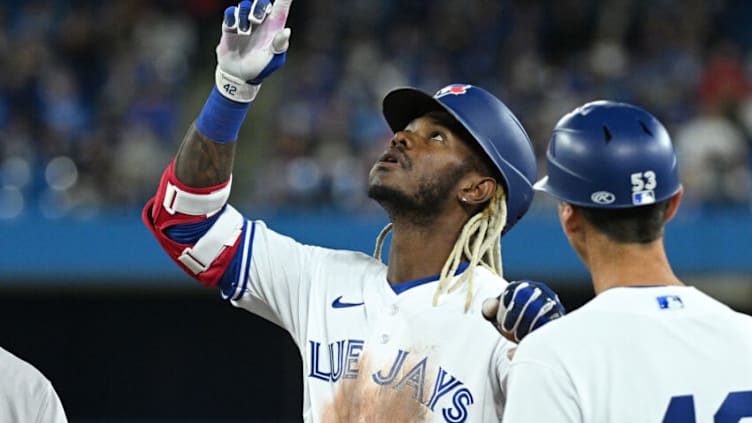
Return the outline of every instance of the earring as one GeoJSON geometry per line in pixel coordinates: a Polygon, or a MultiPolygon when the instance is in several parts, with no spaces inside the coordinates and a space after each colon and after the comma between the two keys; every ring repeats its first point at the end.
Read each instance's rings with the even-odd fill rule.
{"type": "Polygon", "coordinates": [[[465,197],[461,197],[463,198],[461,199],[463,203],[467,203],[467,199],[465,197]]]}

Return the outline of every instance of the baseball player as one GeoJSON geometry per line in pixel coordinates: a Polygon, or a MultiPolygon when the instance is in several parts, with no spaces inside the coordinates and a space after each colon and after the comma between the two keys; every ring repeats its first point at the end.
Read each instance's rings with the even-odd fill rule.
{"type": "Polygon", "coordinates": [[[46,423],[66,423],[67,421],[61,402],[49,380],[33,366],[17,357],[4,349],[0,347],[0,422],[17,423],[25,422],[46,423]]]}
{"type": "MultiPolygon", "coordinates": [[[[677,160],[668,134],[660,122],[645,110],[628,104],[602,101],[589,103],[564,116],[555,127],[547,150],[548,175],[534,186],[560,200],[558,211],[562,227],[571,245],[591,273],[596,297],[579,309],[531,334],[518,345],[508,378],[508,402],[503,421],[507,423],[529,422],[628,423],[638,422],[689,423],[702,422],[735,423],[752,418],[752,317],[734,311],[678,279],[670,267],[663,244],[664,225],[676,214],[682,193],[677,170],[677,160]]],[[[509,288],[502,299],[505,307],[514,307],[515,290],[509,288]]]]}
{"type": "MultiPolygon", "coordinates": [[[[384,207],[392,221],[378,237],[375,258],[354,251],[338,251],[301,244],[268,228],[262,221],[248,220],[227,203],[238,130],[264,79],[284,63],[291,31],[284,26],[292,0],[278,0],[273,4],[258,0],[226,9],[217,55],[216,84],[199,116],[188,131],[173,162],[166,168],[156,195],[145,207],[143,219],[168,254],[183,270],[207,286],[217,286],[225,299],[288,330],[299,348],[303,363],[305,422],[368,421],[484,422],[500,420],[504,395],[501,382],[509,365],[505,353],[512,346],[481,318],[480,300],[500,293],[506,284],[501,275],[500,237],[524,215],[530,205],[536,168],[532,148],[522,125],[500,100],[481,88],[465,84],[449,85],[433,96],[408,87],[389,92],[383,100],[384,117],[395,133],[369,175],[369,195],[384,207]],[[390,230],[392,235],[387,267],[380,260],[382,242],[390,230]]],[[[519,336],[564,312],[552,297],[540,296],[520,316],[532,318],[520,327],[519,336]]]]}

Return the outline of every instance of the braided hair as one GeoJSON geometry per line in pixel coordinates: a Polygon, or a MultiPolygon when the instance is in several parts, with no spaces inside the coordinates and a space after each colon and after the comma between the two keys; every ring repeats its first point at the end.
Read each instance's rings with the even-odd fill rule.
{"type": "MultiPolygon", "coordinates": [[[[466,283],[468,287],[465,305],[465,312],[469,310],[472,300],[474,270],[479,264],[499,276],[503,276],[503,272],[501,256],[501,235],[507,219],[506,197],[504,187],[499,183],[493,196],[484,209],[471,217],[465,224],[450,254],[445,262],[439,277],[439,282],[433,298],[433,306],[438,305],[440,296],[445,292],[452,293],[466,283]],[[457,270],[465,257],[470,259],[468,267],[453,285],[449,285],[457,270]]],[[[374,255],[376,259],[381,260],[384,240],[392,228],[392,222],[385,226],[377,237],[374,255]]]]}

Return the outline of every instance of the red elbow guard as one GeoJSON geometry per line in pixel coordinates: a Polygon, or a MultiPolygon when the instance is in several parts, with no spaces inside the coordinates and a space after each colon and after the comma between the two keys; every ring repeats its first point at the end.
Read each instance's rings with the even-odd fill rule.
{"type": "Polygon", "coordinates": [[[245,220],[241,214],[231,206],[226,204],[230,192],[231,180],[216,186],[201,188],[188,187],[179,182],[174,174],[174,163],[171,163],[164,172],[156,196],[149,200],[143,209],[142,218],[145,224],[154,235],[167,254],[188,274],[208,286],[215,286],[230,263],[239,245],[238,239],[245,225],[245,220]],[[176,225],[183,225],[205,221],[220,212],[220,215],[208,230],[193,244],[185,244],[173,240],[166,235],[165,230],[176,225]]]}

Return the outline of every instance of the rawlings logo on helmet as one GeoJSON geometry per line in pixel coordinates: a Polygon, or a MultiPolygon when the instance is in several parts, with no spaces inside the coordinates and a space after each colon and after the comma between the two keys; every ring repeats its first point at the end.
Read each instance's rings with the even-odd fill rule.
{"type": "Polygon", "coordinates": [[[599,191],[595,192],[591,195],[591,199],[594,203],[601,204],[610,204],[614,202],[616,198],[614,194],[610,192],[606,191],[599,191]]]}
{"type": "Polygon", "coordinates": [[[455,95],[459,95],[467,93],[468,89],[472,87],[472,85],[460,84],[454,84],[443,88],[437,92],[434,96],[434,98],[439,98],[450,94],[455,95]]]}

